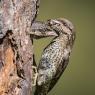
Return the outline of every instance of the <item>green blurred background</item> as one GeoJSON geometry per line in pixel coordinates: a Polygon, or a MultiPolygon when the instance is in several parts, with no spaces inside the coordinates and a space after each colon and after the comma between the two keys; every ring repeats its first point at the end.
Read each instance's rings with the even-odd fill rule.
{"type": "MultiPolygon", "coordinates": [[[[95,27],[95,0],[41,0],[39,15],[37,19],[39,20],[46,21],[46,20],[51,18],[56,19],[54,18],[64,17],[72,21],[76,28],[77,33],[77,37],[75,43],[68,67],[67,68],[62,76],[55,87],[53,89],[48,95],[95,95],[95,49],[95,27]]],[[[50,43],[51,38],[46,38],[48,39],[35,40],[34,43],[35,53],[36,57],[36,61],[38,62],[40,58],[42,50],[43,50],[46,45],[50,43]]]]}

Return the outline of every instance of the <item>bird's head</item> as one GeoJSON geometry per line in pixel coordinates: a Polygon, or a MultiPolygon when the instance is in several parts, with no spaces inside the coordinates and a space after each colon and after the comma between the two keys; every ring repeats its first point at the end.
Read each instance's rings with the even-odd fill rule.
{"type": "Polygon", "coordinates": [[[68,20],[64,18],[60,18],[58,19],[52,19],[48,20],[48,24],[58,35],[63,34],[67,34],[71,35],[74,31],[74,27],[72,23],[68,20]]]}

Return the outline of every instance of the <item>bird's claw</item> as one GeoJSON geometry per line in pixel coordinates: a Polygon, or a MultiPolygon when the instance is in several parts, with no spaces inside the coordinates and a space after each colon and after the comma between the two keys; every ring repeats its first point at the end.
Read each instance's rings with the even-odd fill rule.
{"type": "Polygon", "coordinates": [[[32,66],[32,86],[35,86],[36,85],[37,75],[38,77],[37,67],[36,66],[32,66]]]}

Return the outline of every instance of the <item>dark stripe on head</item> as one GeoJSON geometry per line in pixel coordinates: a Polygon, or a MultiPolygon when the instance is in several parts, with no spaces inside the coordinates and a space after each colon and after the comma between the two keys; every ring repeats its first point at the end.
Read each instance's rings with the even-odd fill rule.
{"type": "Polygon", "coordinates": [[[63,20],[59,19],[57,20],[60,22],[71,31],[73,30],[68,26],[68,25],[66,21],[65,22],[63,18],[63,20]]]}

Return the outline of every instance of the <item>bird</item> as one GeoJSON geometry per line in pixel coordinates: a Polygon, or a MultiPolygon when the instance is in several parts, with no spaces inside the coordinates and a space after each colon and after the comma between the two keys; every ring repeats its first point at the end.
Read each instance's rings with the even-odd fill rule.
{"type": "Polygon", "coordinates": [[[67,66],[69,62],[70,55],[72,50],[72,46],[73,47],[76,36],[76,32],[75,31],[74,26],[70,21],[65,18],[60,18],[56,19],[50,19],[47,21],[47,25],[58,35],[56,36],[55,36],[49,44],[50,45],[47,45],[44,49],[42,53],[41,58],[39,62],[38,69],[38,74],[36,84],[36,89],[34,95],[47,95],[55,85],[63,73],[67,66]]]}

